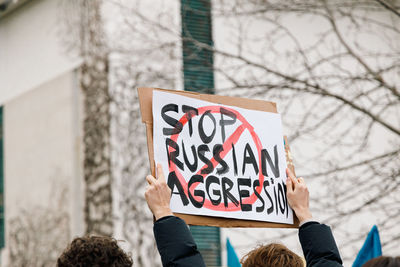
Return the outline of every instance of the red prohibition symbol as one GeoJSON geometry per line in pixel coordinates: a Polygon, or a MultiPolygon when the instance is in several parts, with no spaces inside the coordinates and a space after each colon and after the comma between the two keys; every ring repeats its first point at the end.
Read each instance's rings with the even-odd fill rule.
{"type": "MultiPolygon", "coordinates": [[[[242,123],[237,128],[226,140],[223,145],[223,150],[219,156],[223,159],[232,148],[232,144],[236,144],[245,130],[249,131],[256,146],[259,160],[259,166],[261,166],[262,157],[261,156],[262,145],[260,140],[254,129],[238,111],[224,106],[224,108],[234,113],[237,117],[237,119],[242,123]]],[[[226,208],[223,202],[217,205],[213,205],[209,199],[205,199],[203,207],[211,210],[220,211],[240,211],[241,207],[234,204],[231,201],[226,208]]],[[[186,196],[188,195],[188,183],[173,162],[169,166],[169,172],[175,172],[177,177],[182,185],[186,196]]],[[[208,111],[212,113],[220,113],[221,106],[205,106],[198,108],[197,116],[201,115],[208,111]]],[[[264,175],[259,171],[259,185],[256,190],[260,194],[262,190],[262,186],[264,181],[264,175]]],[[[253,194],[246,198],[246,204],[253,204],[258,199],[254,191],[253,194]]],[[[188,121],[187,115],[183,115],[179,121],[184,126],[188,121]]],[[[192,184],[189,190],[192,194],[199,182],[192,184]]],[[[180,133],[171,136],[171,139],[175,142],[177,142],[180,133]]],[[[210,160],[214,168],[216,167],[218,163],[214,157],[210,160]]],[[[206,179],[207,174],[202,174],[201,171],[205,166],[203,167],[196,173],[206,179]]],[[[173,148],[169,147],[168,153],[171,153],[173,148]]]]}

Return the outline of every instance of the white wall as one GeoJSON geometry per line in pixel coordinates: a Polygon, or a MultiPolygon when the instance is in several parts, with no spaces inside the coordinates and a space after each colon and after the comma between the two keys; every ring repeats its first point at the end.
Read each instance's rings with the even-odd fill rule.
{"type": "MultiPolygon", "coordinates": [[[[10,230],[9,220],[18,216],[25,210],[49,207],[66,211],[69,215],[71,236],[83,234],[83,223],[82,162],[81,109],[81,99],[76,82],[76,72],[68,72],[38,87],[7,103],[4,107],[4,148],[5,162],[4,166],[5,172],[5,204],[6,232],[10,230]],[[62,189],[67,190],[66,198],[61,200],[62,189]]],[[[8,235],[6,234],[6,248],[9,244],[8,235]]],[[[3,257],[8,253],[4,251],[3,257]]]]}
{"type": "Polygon", "coordinates": [[[61,24],[59,5],[61,1],[45,0],[32,0],[25,4],[5,16],[0,18],[0,106],[13,98],[38,86],[69,70],[73,69],[81,63],[79,58],[67,55],[64,50],[64,46],[60,40],[60,22],[61,24]]]}
{"type": "Polygon", "coordinates": [[[15,10],[0,18],[0,105],[4,106],[4,187],[6,248],[2,250],[1,259],[2,266],[8,266],[7,259],[9,241],[10,219],[22,214],[22,210],[31,210],[50,207],[55,208],[60,207],[69,214],[69,233],[71,237],[83,234],[83,225],[82,166],[83,162],[82,149],[82,101],[75,70],[81,63],[80,58],[67,53],[61,37],[62,21],[59,14],[61,1],[45,0],[30,0],[15,10]],[[66,199],[61,199],[62,188],[66,190],[66,199]]]}

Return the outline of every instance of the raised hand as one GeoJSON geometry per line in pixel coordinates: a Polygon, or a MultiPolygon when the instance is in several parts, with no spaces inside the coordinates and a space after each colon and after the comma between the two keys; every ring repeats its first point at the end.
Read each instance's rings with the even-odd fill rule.
{"type": "Polygon", "coordinates": [[[161,164],[157,164],[157,179],[150,175],[147,176],[146,179],[149,184],[146,189],[145,193],[145,197],[148,205],[153,214],[157,220],[163,217],[168,216],[173,214],[170,208],[171,190],[168,186],[165,179],[162,168],[161,164]]]}
{"type": "Polygon", "coordinates": [[[294,211],[300,222],[301,223],[306,220],[310,220],[312,217],[311,213],[309,209],[309,192],[307,187],[303,178],[296,178],[294,174],[287,167],[286,171],[288,178],[286,181],[287,193],[288,202],[291,207],[294,211]]]}

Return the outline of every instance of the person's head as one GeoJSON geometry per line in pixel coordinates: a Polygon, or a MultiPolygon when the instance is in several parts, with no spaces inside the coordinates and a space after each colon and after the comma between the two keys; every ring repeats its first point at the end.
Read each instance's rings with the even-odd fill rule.
{"type": "Polygon", "coordinates": [[[304,263],[301,257],[296,254],[290,250],[285,246],[281,244],[272,243],[268,245],[258,247],[254,249],[248,253],[241,259],[242,267],[268,267],[266,266],[283,267],[287,266],[296,267],[304,267],[304,263]]]}
{"type": "Polygon", "coordinates": [[[116,240],[112,238],[103,236],[89,236],[85,237],[81,237],[75,238],[58,259],[57,264],[58,267],[71,267],[76,266],[87,267],[91,266],[96,267],[131,267],[133,264],[132,258],[119,247],[116,240]]]}
{"type": "Polygon", "coordinates": [[[374,258],[364,263],[362,267],[400,267],[400,256],[395,257],[381,256],[380,257],[374,258]]]}

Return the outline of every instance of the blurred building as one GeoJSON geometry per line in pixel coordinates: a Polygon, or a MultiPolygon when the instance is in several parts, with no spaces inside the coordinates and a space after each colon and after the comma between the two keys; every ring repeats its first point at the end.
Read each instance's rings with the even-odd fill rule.
{"type": "MultiPolygon", "coordinates": [[[[88,176],[97,174],[87,172],[87,156],[84,150],[84,121],[88,114],[85,108],[87,97],[83,92],[89,92],[90,87],[82,89],[82,71],[89,67],[81,58],[66,51],[60,26],[60,13],[62,1],[44,0],[0,0],[0,170],[0,185],[2,201],[0,199],[0,230],[1,260],[2,266],[38,266],[47,261],[49,266],[72,237],[93,231],[88,226],[85,208],[90,207],[86,198],[88,185],[88,176]]],[[[197,51],[193,44],[185,42],[183,51],[185,87],[194,90],[207,89],[209,93],[213,93],[214,81],[212,66],[213,54],[206,51],[197,51]]],[[[182,35],[197,35],[197,40],[212,45],[210,9],[210,1],[182,1],[182,35]]],[[[219,228],[192,228],[192,230],[207,263],[211,266],[221,266],[221,241],[219,228]]]]}
{"type": "MultiPolygon", "coordinates": [[[[33,1],[18,1],[0,0],[0,7],[0,130],[0,145],[3,149],[0,159],[0,173],[2,208],[0,227],[2,252],[1,257],[2,266],[10,266],[13,257],[28,243],[35,239],[32,252],[46,252],[50,260],[56,256],[50,251],[43,251],[52,241],[46,236],[56,236],[67,241],[73,236],[83,234],[82,167],[82,98],[78,83],[76,70],[81,63],[80,58],[67,56],[60,42],[58,27],[58,1],[47,0],[33,1]],[[8,239],[13,235],[13,240],[8,239]]],[[[30,255],[27,250],[26,257],[33,260],[36,255],[30,255]]],[[[55,247],[57,253],[61,248],[55,247]]],[[[23,264],[23,259],[18,260],[23,264]]]]}
{"type": "MultiPolygon", "coordinates": [[[[300,86],[314,79],[326,82],[325,86],[344,100],[363,96],[369,99],[359,101],[364,113],[370,114],[369,106],[391,95],[389,87],[381,92],[382,82],[363,71],[364,67],[354,64],[360,59],[336,51],[346,51],[341,35],[333,30],[337,25],[332,20],[331,25],[312,13],[322,8],[318,2],[299,1],[299,9],[281,1],[143,0],[0,0],[0,230],[1,266],[54,266],[54,261],[72,237],[86,233],[114,235],[133,256],[136,266],[161,266],[152,231],[152,218],[144,199],[145,177],[149,171],[145,132],[140,116],[136,87],[153,87],[182,89],[279,101],[278,107],[284,107],[288,134],[304,131],[305,135],[296,139],[297,145],[293,150],[303,170],[314,176],[314,204],[318,204],[314,215],[330,223],[335,216],[335,236],[347,265],[351,262],[364,237],[362,227],[368,230],[373,223],[387,227],[381,234],[389,253],[397,253],[398,240],[395,221],[397,199],[386,192],[398,177],[396,162],[399,153],[388,153],[386,147],[396,146],[395,138],[386,132],[377,138],[368,137],[374,118],[368,128],[358,127],[369,120],[348,103],[346,111],[343,103],[319,94],[313,87],[307,89],[300,86]],[[352,190],[355,181],[362,181],[364,194],[358,194],[359,200],[370,194],[383,199],[373,208],[367,200],[362,212],[342,216],[341,212],[357,205],[352,190]],[[365,164],[371,175],[360,180],[351,168],[365,164]],[[342,129],[354,129],[340,145],[330,148],[328,144],[343,134],[342,129]],[[356,154],[352,150],[358,145],[360,130],[368,132],[356,154]],[[304,74],[305,80],[291,90],[284,89],[304,74]],[[378,176],[375,172],[387,163],[395,164],[385,168],[386,175],[378,176]],[[309,75],[302,70],[312,62],[317,67],[309,75]],[[344,112],[331,119],[330,107],[344,112]],[[314,126],[329,123],[315,136],[314,126]],[[308,154],[318,155],[318,162],[308,161],[308,154]],[[350,151],[353,162],[346,162],[343,157],[350,151]],[[341,194],[334,194],[338,184],[344,186],[341,194]],[[335,166],[340,172],[331,171],[325,176],[325,170],[335,166]],[[324,155],[324,164],[320,163],[320,148],[324,155]],[[369,153],[378,160],[370,163],[369,153]]],[[[354,48],[375,68],[396,84],[398,64],[393,60],[398,53],[398,20],[377,2],[339,1],[330,4],[340,18],[338,22],[347,42],[357,44],[354,48]],[[363,45],[371,47],[371,52],[362,52],[363,45]],[[378,40],[385,35],[390,41],[378,40]]],[[[224,266],[224,243],[228,235],[240,257],[259,243],[279,241],[302,253],[295,230],[210,228],[192,227],[192,232],[208,266],[224,266]]],[[[388,98],[376,118],[398,125],[396,114],[398,98],[388,98]]]]}

